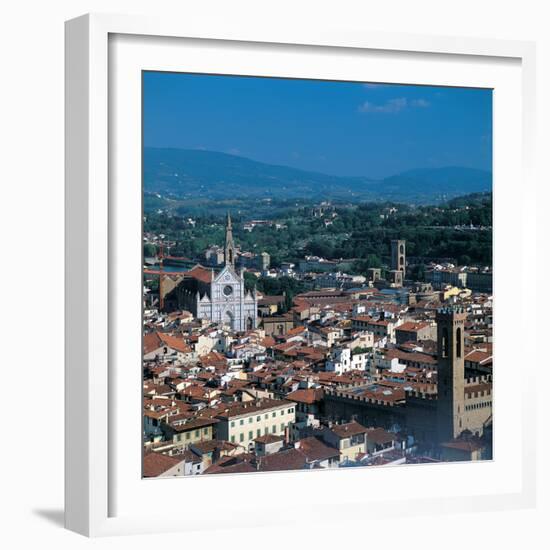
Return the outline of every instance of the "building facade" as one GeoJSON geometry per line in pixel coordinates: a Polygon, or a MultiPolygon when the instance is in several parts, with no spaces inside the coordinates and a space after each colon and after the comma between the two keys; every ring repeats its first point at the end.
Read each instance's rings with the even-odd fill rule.
{"type": "Polygon", "coordinates": [[[292,425],[296,419],[296,405],[293,401],[265,399],[254,402],[246,403],[241,403],[216,416],[219,422],[216,426],[217,438],[246,447],[253,446],[256,438],[267,435],[280,436],[288,436],[292,425]]]}

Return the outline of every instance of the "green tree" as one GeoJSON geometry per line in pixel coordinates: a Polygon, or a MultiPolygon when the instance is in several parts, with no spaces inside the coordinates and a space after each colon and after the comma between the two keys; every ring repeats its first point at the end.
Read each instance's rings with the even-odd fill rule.
{"type": "Polygon", "coordinates": [[[144,257],[152,257],[156,256],[157,252],[157,250],[156,246],[150,243],[146,243],[143,247],[143,253],[144,257]]]}

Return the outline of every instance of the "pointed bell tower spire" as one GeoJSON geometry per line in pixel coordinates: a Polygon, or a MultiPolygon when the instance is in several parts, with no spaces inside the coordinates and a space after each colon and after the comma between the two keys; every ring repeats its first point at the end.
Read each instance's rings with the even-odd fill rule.
{"type": "Polygon", "coordinates": [[[233,240],[232,229],[232,224],[230,214],[228,211],[227,216],[226,232],[225,241],[224,258],[226,267],[229,265],[234,268],[235,264],[235,249],[233,240]]]}

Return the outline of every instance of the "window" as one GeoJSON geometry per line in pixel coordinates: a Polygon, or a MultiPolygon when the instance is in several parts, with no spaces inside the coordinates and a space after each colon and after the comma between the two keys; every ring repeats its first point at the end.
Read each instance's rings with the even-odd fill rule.
{"type": "Polygon", "coordinates": [[[248,439],[251,440],[253,439],[253,431],[249,431],[248,434],[248,439]]]}
{"type": "Polygon", "coordinates": [[[442,331],[441,350],[441,356],[443,357],[447,357],[448,355],[448,331],[447,327],[443,327],[442,331]]]}
{"type": "Polygon", "coordinates": [[[268,414],[266,413],[264,417],[266,419],[268,419],[268,414]]]}
{"type": "Polygon", "coordinates": [[[281,416],[285,415],[284,414],[284,410],[281,410],[280,413],[281,416]]]}
{"type": "MultiPolygon", "coordinates": [[[[223,292],[225,296],[229,296],[233,293],[233,289],[232,286],[228,285],[226,285],[223,290],[223,292]]],[[[231,256],[231,250],[230,252],[230,258],[231,256]]],[[[231,263],[231,258],[230,261],[231,263]]]]}
{"type": "Polygon", "coordinates": [[[203,430],[203,434],[206,435],[208,434],[208,428],[204,428],[203,430]]]}
{"type": "Polygon", "coordinates": [[[261,420],[261,416],[257,416],[256,420],[259,422],[261,420]]]}
{"type": "Polygon", "coordinates": [[[276,425],[273,425],[272,428],[272,433],[275,433],[276,431],[276,425]]]}
{"type": "Polygon", "coordinates": [[[284,431],[285,429],[285,425],[283,422],[281,425],[281,429],[280,427],[281,431],[285,432],[284,431]]]}
{"type": "Polygon", "coordinates": [[[257,429],[257,437],[260,437],[261,435],[261,429],[257,429]]]}
{"type": "Polygon", "coordinates": [[[235,427],[235,421],[232,421],[231,423],[231,427],[235,427]]]}
{"type": "Polygon", "coordinates": [[[291,414],[295,411],[293,410],[295,409],[291,408],[287,410],[288,414],[291,414]]]}
{"type": "Polygon", "coordinates": [[[244,423],[244,419],[241,419],[240,421],[240,425],[243,425],[244,423]]]}
{"type": "Polygon", "coordinates": [[[456,355],[459,359],[462,355],[462,344],[461,329],[457,327],[456,332],[456,355]]]}
{"type": "Polygon", "coordinates": [[[239,441],[242,442],[243,442],[244,438],[244,434],[242,432],[239,436],[239,441]]]}
{"type": "Polygon", "coordinates": [[[249,423],[252,423],[253,421],[253,417],[249,417],[249,423]]]}
{"type": "Polygon", "coordinates": [[[274,411],[273,410],[272,417],[276,417],[276,412],[274,411]]]}
{"type": "Polygon", "coordinates": [[[234,443],[235,443],[235,437],[233,434],[231,437],[231,442],[234,443]]]}
{"type": "Polygon", "coordinates": [[[264,434],[267,435],[268,433],[268,427],[265,427],[264,430],[264,434]]]}
{"type": "Polygon", "coordinates": [[[190,432],[186,432],[186,440],[189,440],[190,438],[190,432]]]}
{"type": "Polygon", "coordinates": [[[195,430],[195,437],[199,437],[200,433],[200,430],[196,429],[198,430],[195,430]]]}

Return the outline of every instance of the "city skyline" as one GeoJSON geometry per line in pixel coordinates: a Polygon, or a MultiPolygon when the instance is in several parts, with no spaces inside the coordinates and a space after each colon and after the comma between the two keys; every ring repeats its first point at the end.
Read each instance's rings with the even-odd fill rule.
{"type": "Polygon", "coordinates": [[[143,281],[142,308],[143,437],[142,474],[146,478],[269,472],[493,460],[493,226],[492,175],[479,168],[491,162],[491,92],[487,90],[156,73],[143,74],[143,281]],[[443,166],[400,173],[430,163],[443,166]]]}

